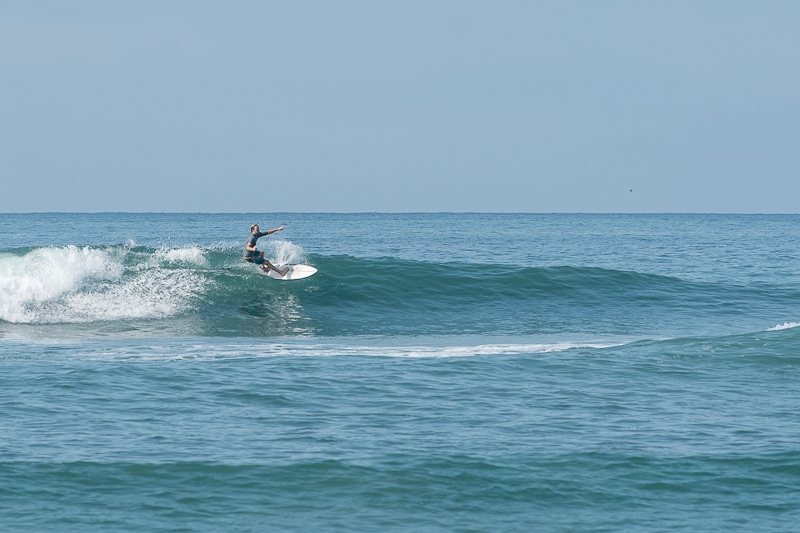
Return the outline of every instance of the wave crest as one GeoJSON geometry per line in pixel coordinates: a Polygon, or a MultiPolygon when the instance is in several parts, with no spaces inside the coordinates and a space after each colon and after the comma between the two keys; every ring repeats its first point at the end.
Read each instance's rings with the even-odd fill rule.
{"type": "Polygon", "coordinates": [[[783,325],[779,324],[773,327],[766,330],[767,331],[777,331],[794,328],[800,326],[800,323],[793,322],[789,323],[790,322],[785,322],[783,325]]]}
{"type": "Polygon", "coordinates": [[[196,246],[173,249],[165,249],[159,250],[153,255],[157,263],[183,263],[198,266],[204,268],[208,268],[209,264],[206,258],[203,250],[196,246]]]}
{"type": "MultiPolygon", "coordinates": [[[[0,320],[12,323],[67,323],[138,318],[159,318],[172,315],[190,308],[194,297],[203,291],[208,281],[191,270],[171,270],[155,267],[128,269],[124,263],[130,252],[128,248],[101,249],[86,247],[67,246],[35,249],[24,255],[0,254],[0,320]]],[[[205,260],[200,249],[181,249],[157,252],[148,263],[179,261],[197,264],[205,260]]]]}

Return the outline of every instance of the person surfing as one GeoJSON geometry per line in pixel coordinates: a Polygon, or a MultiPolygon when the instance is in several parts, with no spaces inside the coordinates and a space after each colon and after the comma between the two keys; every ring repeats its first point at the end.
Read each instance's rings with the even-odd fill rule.
{"type": "Polygon", "coordinates": [[[264,252],[257,249],[256,244],[259,238],[286,229],[283,226],[260,233],[258,224],[251,225],[251,234],[246,243],[244,251],[244,260],[260,265],[264,272],[268,272],[272,269],[282,277],[290,270],[287,265],[282,271],[276,267],[264,258],[264,252]]]}

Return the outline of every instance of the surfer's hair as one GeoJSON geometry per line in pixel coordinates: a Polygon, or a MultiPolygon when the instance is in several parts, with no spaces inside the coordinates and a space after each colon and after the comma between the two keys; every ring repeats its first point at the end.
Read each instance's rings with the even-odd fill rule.
{"type": "Polygon", "coordinates": [[[256,227],[260,227],[259,226],[258,224],[254,224],[252,225],[251,226],[251,233],[256,227]]]}

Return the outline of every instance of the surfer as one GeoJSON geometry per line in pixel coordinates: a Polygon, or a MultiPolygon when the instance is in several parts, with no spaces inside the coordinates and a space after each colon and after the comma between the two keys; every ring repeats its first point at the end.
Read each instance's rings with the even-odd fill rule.
{"type": "Polygon", "coordinates": [[[264,251],[257,251],[256,244],[258,239],[263,236],[269,235],[276,232],[284,230],[284,226],[262,232],[259,231],[259,226],[255,224],[251,226],[251,234],[246,243],[244,251],[244,260],[260,265],[265,272],[273,270],[283,277],[289,270],[288,266],[281,270],[276,267],[264,258],[264,251]]]}

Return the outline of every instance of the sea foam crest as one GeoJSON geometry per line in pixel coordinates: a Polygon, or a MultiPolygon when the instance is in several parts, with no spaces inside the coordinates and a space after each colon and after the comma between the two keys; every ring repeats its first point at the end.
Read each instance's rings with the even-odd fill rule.
{"type": "Polygon", "coordinates": [[[201,342],[188,346],[184,344],[171,344],[170,341],[159,340],[148,343],[148,350],[131,349],[130,344],[123,344],[110,347],[105,345],[99,346],[95,349],[88,347],[82,350],[82,357],[103,359],[126,358],[161,360],[190,359],[233,359],[271,357],[349,357],[428,358],[459,358],[476,356],[540,354],[573,350],[602,349],[621,345],[617,343],[573,343],[567,342],[548,344],[500,344],[469,346],[380,346],[306,343],[276,343],[260,344],[232,342],[201,342]]]}
{"type": "Polygon", "coordinates": [[[158,318],[168,316],[189,308],[194,297],[205,289],[206,281],[202,276],[190,270],[172,270],[155,267],[126,272],[124,261],[127,253],[125,249],[102,250],[85,247],[68,246],[36,249],[23,256],[0,254],[0,320],[15,323],[43,323],[84,322],[130,318],[158,318]]]}
{"type": "Polygon", "coordinates": [[[82,289],[86,284],[99,281],[110,281],[118,279],[122,276],[124,269],[120,261],[113,258],[108,252],[87,247],[68,246],[61,248],[43,248],[34,250],[23,256],[0,254],[0,319],[11,322],[31,322],[35,316],[34,308],[42,304],[82,289]]]}
{"type": "Polygon", "coordinates": [[[205,279],[189,271],[172,271],[160,269],[153,269],[136,275],[120,283],[98,290],[81,292],[68,295],[61,300],[43,305],[38,311],[37,322],[62,323],[105,321],[128,319],[163,318],[190,309],[195,296],[205,288],[205,279]]]}
{"type": "Polygon", "coordinates": [[[272,240],[267,242],[263,248],[267,257],[277,265],[306,263],[306,255],[302,247],[289,241],[281,240],[272,240]]]}
{"type": "Polygon", "coordinates": [[[517,355],[559,352],[576,349],[600,349],[612,347],[619,344],[597,343],[582,343],[560,342],[549,344],[492,344],[473,346],[406,346],[384,347],[359,346],[349,347],[337,347],[333,350],[312,349],[310,355],[343,355],[401,357],[412,358],[441,358],[468,357],[492,355],[517,355]]]}
{"type": "Polygon", "coordinates": [[[793,322],[789,323],[790,322],[785,322],[784,324],[780,325],[780,324],[766,330],[767,331],[776,331],[794,328],[800,326],[800,323],[793,322]]]}
{"type": "MultiPolygon", "coordinates": [[[[259,348],[256,354],[249,355],[270,356],[358,356],[416,358],[451,358],[496,355],[517,355],[559,352],[577,349],[601,349],[618,346],[618,343],[585,343],[560,342],[549,344],[491,344],[472,346],[388,346],[305,344],[277,344],[259,348]]],[[[238,352],[230,353],[241,355],[242,351],[240,347],[238,352]]]]}
{"type": "Polygon", "coordinates": [[[155,253],[154,258],[156,262],[161,263],[165,262],[170,263],[184,263],[206,268],[208,268],[209,264],[206,258],[203,250],[195,246],[173,249],[165,249],[159,250],[155,253]]]}

